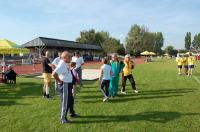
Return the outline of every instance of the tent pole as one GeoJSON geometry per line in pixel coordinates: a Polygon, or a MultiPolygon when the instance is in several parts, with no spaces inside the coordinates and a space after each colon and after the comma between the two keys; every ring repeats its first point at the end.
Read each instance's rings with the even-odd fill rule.
{"type": "Polygon", "coordinates": [[[5,57],[3,53],[3,72],[5,71],[5,58],[4,57],[5,57]]]}

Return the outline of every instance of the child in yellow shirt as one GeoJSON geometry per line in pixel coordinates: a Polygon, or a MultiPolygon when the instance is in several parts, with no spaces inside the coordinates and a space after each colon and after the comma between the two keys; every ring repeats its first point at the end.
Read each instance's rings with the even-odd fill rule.
{"type": "Polygon", "coordinates": [[[188,76],[191,76],[193,74],[193,70],[195,66],[195,64],[196,58],[191,54],[193,53],[189,53],[188,62],[188,69],[189,67],[188,72],[188,76]]]}
{"type": "Polygon", "coordinates": [[[134,67],[134,65],[132,61],[131,63],[130,55],[126,55],[124,61],[124,65],[125,65],[123,69],[123,73],[121,74],[123,74],[122,87],[121,93],[123,94],[127,94],[125,92],[126,81],[128,78],[132,86],[133,92],[138,93],[138,92],[135,85],[135,81],[132,75],[132,71],[134,67]]]}
{"type": "Polygon", "coordinates": [[[181,75],[182,66],[183,64],[183,60],[179,54],[176,58],[177,65],[178,69],[178,74],[181,75]]]}
{"type": "Polygon", "coordinates": [[[183,58],[183,65],[185,69],[185,75],[188,75],[188,55],[186,53],[183,58]]]}

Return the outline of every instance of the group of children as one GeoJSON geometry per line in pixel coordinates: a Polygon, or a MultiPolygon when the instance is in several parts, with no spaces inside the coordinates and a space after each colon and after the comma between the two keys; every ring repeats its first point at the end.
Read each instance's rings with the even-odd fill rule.
{"type": "MultiPolygon", "coordinates": [[[[42,65],[43,65],[44,84],[43,91],[44,89],[43,97],[48,99],[52,99],[49,95],[49,89],[51,81],[51,76],[52,74],[55,79],[55,88],[58,93],[59,93],[61,100],[61,122],[64,123],[68,123],[67,114],[69,110],[70,113],[72,118],[73,117],[77,117],[79,116],[75,113],[74,106],[74,101],[76,94],[76,89],[77,91],[76,85],[79,84],[81,85],[80,78],[76,69],[77,62],[72,61],[71,56],[71,54],[67,51],[60,53],[58,57],[51,63],[49,59],[49,52],[47,51],[44,56],[42,65]]],[[[120,74],[122,77],[122,87],[121,92],[122,94],[126,94],[125,90],[126,86],[126,82],[128,78],[130,82],[134,93],[138,93],[138,92],[135,85],[135,81],[132,75],[132,71],[134,68],[134,63],[135,62],[131,61],[131,55],[126,55],[123,61],[120,61],[117,55],[118,54],[113,54],[110,62],[107,57],[102,59],[102,64],[103,64],[100,69],[101,73],[99,80],[101,80],[101,82],[100,89],[104,97],[103,102],[108,101],[109,97],[113,97],[117,96],[118,92],[120,74]]]]}
{"type": "Polygon", "coordinates": [[[176,59],[178,70],[178,74],[181,75],[182,75],[182,69],[184,66],[185,72],[184,70],[185,75],[191,76],[193,74],[193,70],[195,66],[195,62],[196,60],[195,55],[194,57],[192,53],[190,53],[188,54],[180,55],[179,53],[176,58],[176,59]]]}
{"type": "Polygon", "coordinates": [[[122,87],[121,92],[122,94],[126,94],[125,89],[126,84],[126,80],[129,79],[130,82],[134,93],[138,93],[138,92],[135,85],[135,81],[132,75],[132,71],[134,68],[134,64],[132,60],[131,62],[131,57],[130,55],[126,55],[124,59],[124,61],[119,61],[117,54],[113,54],[112,57],[111,61],[109,62],[108,58],[103,58],[102,60],[102,64],[103,64],[100,69],[100,75],[99,79],[101,83],[100,84],[100,90],[102,93],[104,97],[103,100],[104,103],[106,101],[110,98],[108,97],[113,97],[117,96],[118,92],[119,83],[120,73],[123,73],[121,74],[122,78],[122,87]]]}

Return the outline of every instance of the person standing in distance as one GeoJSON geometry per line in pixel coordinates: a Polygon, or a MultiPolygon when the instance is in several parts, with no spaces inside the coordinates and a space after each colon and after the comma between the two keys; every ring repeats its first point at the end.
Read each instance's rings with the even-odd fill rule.
{"type": "Polygon", "coordinates": [[[61,102],[61,122],[63,123],[67,123],[71,122],[67,119],[67,114],[70,109],[71,118],[72,117],[79,117],[77,116],[79,115],[75,114],[74,107],[74,99],[72,93],[73,86],[72,81],[72,76],[69,65],[68,64],[71,60],[71,56],[69,52],[68,51],[64,51],[61,56],[62,58],[62,59],[59,63],[55,70],[54,70],[52,74],[58,83],[58,86],[60,90],[61,102]]]}
{"type": "Polygon", "coordinates": [[[194,68],[195,68],[195,64],[196,60],[195,56],[193,56],[193,55],[190,51],[188,59],[188,76],[192,76],[194,68]]]}
{"type": "Polygon", "coordinates": [[[132,70],[134,69],[134,64],[131,60],[131,56],[128,54],[127,54],[124,59],[124,63],[125,65],[123,69],[123,72],[122,85],[121,93],[124,94],[126,94],[125,90],[126,84],[127,79],[129,79],[130,82],[134,93],[138,93],[138,90],[137,92],[135,81],[132,74],[132,70]]]}
{"type": "Polygon", "coordinates": [[[113,74],[112,69],[110,65],[108,65],[108,60],[105,58],[102,59],[102,64],[103,64],[100,69],[100,74],[99,81],[101,82],[100,86],[100,90],[102,93],[104,97],[103,100],[103,102],[107,101],[109,98],[109,87],[111,76],[113,76],[113,74]]]}
{"type": "Polygon", "coordinates": [[[79,52],[75,52],[75,56],[72,57],[72,62],[75,62],[76,64],[76,68],[75,68],[78,74],[78,75],[80,82],[80,86],[82,87],[83,86],[82,79],[82,67],[84,64],[84,62],[83,57],[81,57],[79,52]]]}
{"type": "MultiPolygon", "coordinates": [[[[58,57],[55,58],[52,63],[54,67],[52,68],[55,69],[56,68],[61,60],[61,58],[62,52],[60,50],[58,53],[58,57]]],[[[58,86],[56,80],[55,83],[55,91],[58,91],[58,86]]]]}
{"type": "Polygon", "coordinates": [[[51,81],[52,68],[54,67],[51,63],[49,59],[51,55],[49,51],[47,51],[46,50],[45,55],[42,60],[43,74],[44,81],[43,90],[43,95],[44,99],[45,97],[49,99],[50,98],[51,98],[49,94],[50,87],[51,81]]]}
{"type": "Polygon", "coordinates": [[[117,54],[115,52],[112,56],[112,58],[111,62],[110,62],[113,74],[113,75],[110,80],[110,84],[109,89],[110,92],[109,93],[111,97],[113,97],[117,96],[119,83],[119,75],[121,71],[121,67],[119,59],[117,54]]]}

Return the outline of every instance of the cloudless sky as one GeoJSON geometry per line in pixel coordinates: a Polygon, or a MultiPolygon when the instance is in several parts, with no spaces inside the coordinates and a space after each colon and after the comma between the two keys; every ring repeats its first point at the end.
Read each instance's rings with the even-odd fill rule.
{"type": "Polygon", "coordinates": [[[0,0],[0,38],[5,38],[20,44],[25,43],[39,36],[70,40],[75,40],[79,35],[80,31],[94,28],[97,32],[102,30],[110,32],[110,35],[119,39],[120,39],[123,43],[127,34],[130,29],[131,25],[135,24],[144,25],[149,28],[150,31],[155,32],[163,32],[165,39],[165,46],[172,45],[178,48],[184,48],[184,39],[186,32],[190,31],[193,37],[196,33],[200,33],[200,0],[0,0]]]}

